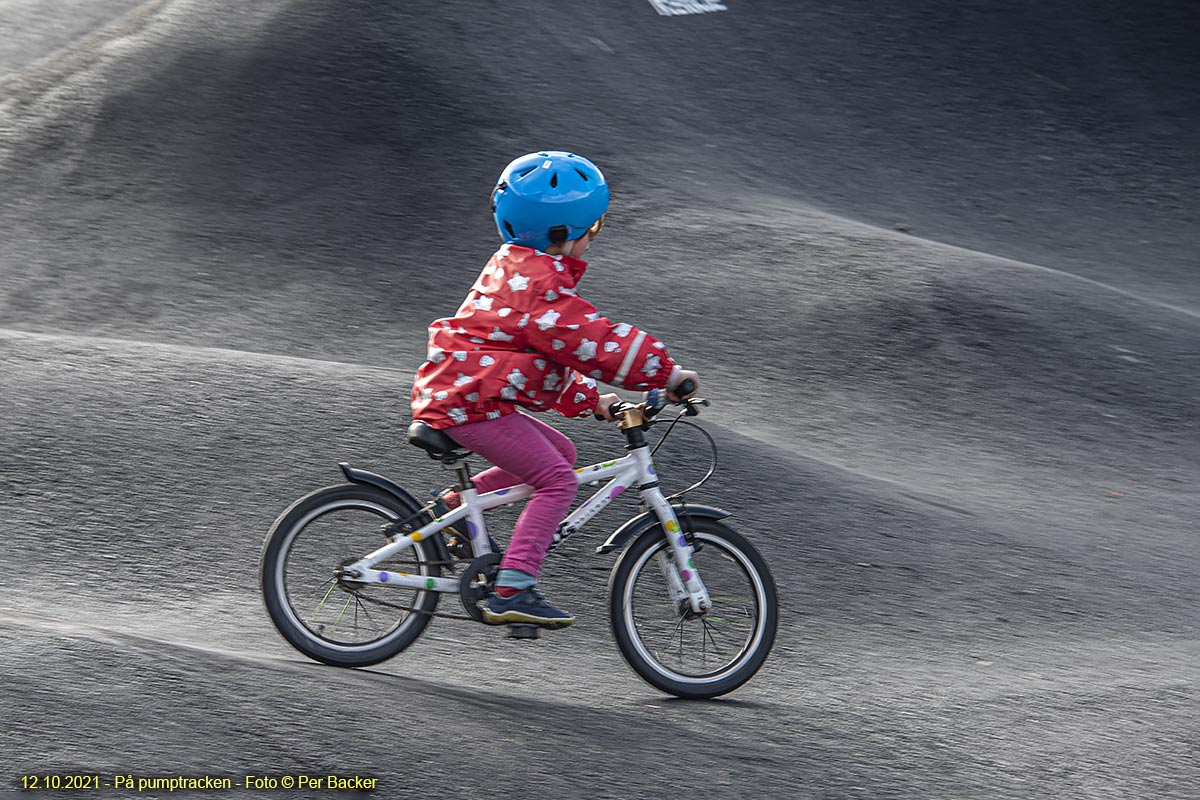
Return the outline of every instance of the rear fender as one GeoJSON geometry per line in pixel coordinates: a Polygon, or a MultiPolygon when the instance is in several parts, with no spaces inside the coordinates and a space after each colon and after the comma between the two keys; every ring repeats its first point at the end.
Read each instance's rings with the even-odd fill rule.
{"type": "MultiPolygon", "coordinates": [[[[368,471],[354,468],[345,462],[340,462],[338,465],[349,482],[372,486],[393,495],[410,513],[414,513],[421,509],[424,505],[404,489],[390,479],[378,474],[368,471]]],[[[437,560],[446,561],[453,560],[446,546],[444,535],[440,534],[426,540],[432,542],[436,551],[435,556],[437,560]]],[[[427,513],[419,522],[423,525],[432,519],[427,513]]]]}
{"type": "MultiPolygon", "coordinates": [[[[660,523],[658,516],[648,511],[628,520],[612,533],[604,543],[596,548],[596,554],[606,554],[619,551],[638,536],[660,523]]],[[[687,518],[722,519],[731,516],[731,512],[715,507],[688,503],[686,507],[682,504],[673,504],[672,506],[684,530],[688,530],[687,518]]]]}

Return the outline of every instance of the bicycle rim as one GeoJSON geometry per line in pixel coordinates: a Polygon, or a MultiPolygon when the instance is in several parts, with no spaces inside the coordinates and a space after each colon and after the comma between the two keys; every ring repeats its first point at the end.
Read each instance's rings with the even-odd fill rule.
{"type": "Polygon", "coordinates": [[[622,602],[624,621],[634,647],[645,664],[668,680],[700,686],[716,683],[735,673],[755,656],[766,632],[766,618],[769,599],[768,591],[749,556],[733,544],[713,534],[698,531],[694,537],[701,547],[692,557],[714,605],[703,617],[692,614],[685,601],[678,606],[670,595],[661,560],[669,558],[666,541],[657,542],[638,557],[625,584],[622,602]]]}
{"type": "MultiPolygon", "coordinates": [[[[323,647],[350,652],[385,645],[406,633],[421,616],[401,608],[420,607],[426,592],[390,586],[348,584],[339,581],[334,573],[336,567],[356,561],[386,541],[378,529],[384,522],[399,519],[395,511],[366,499],[333,499],[312,510],[291,527],[287,540],[281,544],[286,557],[277,561],[275,579],[284,599],[283,610],[293,623],[295,630],[323,647]]],[[[429,574],[423,547],[417,543],[411,549],[377,565],[378,569],[413,574],[429,574]]]]}

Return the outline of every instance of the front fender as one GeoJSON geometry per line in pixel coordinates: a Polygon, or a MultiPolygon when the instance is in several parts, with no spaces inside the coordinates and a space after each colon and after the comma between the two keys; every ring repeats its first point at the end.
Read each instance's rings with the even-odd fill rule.
{"type": "MultiPolygon", "coordinates": [[[[649,510],[628,520],[612,533],[604,543],[596,548],[596,554],[606,554],[620,550],[640,534],[660,523],[658,517],[649,510]]],[[[731,512],[712,506],[692,504],[671,504],[685,531],[688,527],[686,521],[687,517],[717,519],[721,519],[731,516],[731,512]]]]}

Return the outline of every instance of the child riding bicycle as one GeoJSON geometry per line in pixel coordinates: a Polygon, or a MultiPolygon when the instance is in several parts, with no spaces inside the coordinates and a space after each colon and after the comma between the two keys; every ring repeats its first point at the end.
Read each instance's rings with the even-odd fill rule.
{"type": "Polygon", "coordinates": [[[494,624],[528,623],[562,628],[575,620],[569,613],[550,605],[536,589],[537,577],[557,527],[576,496],[575,447],[567,437],[527,413],[553,409],[570,418],[595,413],[609,420],[608,407],[620,399],[614,394],[599,395],[597,381],[635,390],[666,388],[671,400],[681,400],[672,390],[690,378],[689,397],[698,387],[698,375],[675,364],[661,341],[630,324],[608,321],[575,290],[588,265],[582,258],[603,225],[611,194],[602,172],[585,157],[562,151],[542,151],[517,158],[505,168],[492,192],[492,212],[503,244],[491,257],[455,315],[434,321],[430,327],[427,359],[417,371],[412,391],[413,416],[495,465],[473,478],[480,493],[526,483],[535,489],[515,527],[492,593],[483,609],[484,620],[494,624]]]}

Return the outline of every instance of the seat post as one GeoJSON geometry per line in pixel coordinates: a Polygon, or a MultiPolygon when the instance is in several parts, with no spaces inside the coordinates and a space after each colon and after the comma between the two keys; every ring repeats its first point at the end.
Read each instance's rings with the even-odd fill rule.
{"type": "Polygon", "coordinates": [[[448,459],[443,462],[447,467],[454,469],[457,475],[458,484],[454,489],[459,492],[476,488],[471,476],[470,465],[465,459],[459,458],[457,459],[448,459]]]}

